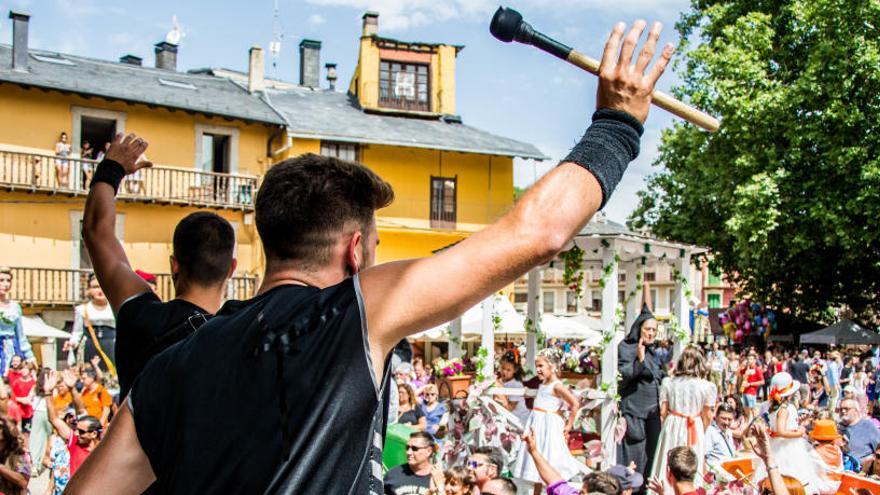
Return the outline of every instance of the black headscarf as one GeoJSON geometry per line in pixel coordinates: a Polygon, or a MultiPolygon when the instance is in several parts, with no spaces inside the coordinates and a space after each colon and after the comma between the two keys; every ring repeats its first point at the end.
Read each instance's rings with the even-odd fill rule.
{"type": "Polygon", "coordinates": [[[633,344],[638,343],[641,337],[641,327],[646,320],[656,319],[645,302],[641,312],[632,325],[624,340],[625,343],[633,344]]]}

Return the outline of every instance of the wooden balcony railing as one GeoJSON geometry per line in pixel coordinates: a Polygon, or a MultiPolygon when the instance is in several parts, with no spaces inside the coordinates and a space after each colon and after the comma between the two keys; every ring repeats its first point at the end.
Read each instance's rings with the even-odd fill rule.
{"type": "MultiPolygon", "coordinates": [[[[257,181],[256,177],[159,166],[155,166],[137,172],[124,180],[119,190],[119,197],[126,200],[165,204],[175,204],[208,207],[253,210],[257,181]]],[[[54,194],[85,195],[88,191],[88,184],[97,164],[95,160],[61,157],[51,155],[0,150],[0,188],[15,191],[45,192],[54,194]]]]}
{"type": "MultiPolygon", "coordinates": [[[[13,276],[11,297],[22,305],[37,306],[72,306],[80,304],[86,300],[86,292],[90,270],[74,269],[57,269],[26,267],[13,267],[12,269],[13,276]]],[[[235,276],[228,282],[227,299],[249,299],[255,295],[258,283],[257,276],[235,276]]],[[[157,274],[157,293],[161,299],[167,301],[175,296],[170,274],[157,274]]]]}

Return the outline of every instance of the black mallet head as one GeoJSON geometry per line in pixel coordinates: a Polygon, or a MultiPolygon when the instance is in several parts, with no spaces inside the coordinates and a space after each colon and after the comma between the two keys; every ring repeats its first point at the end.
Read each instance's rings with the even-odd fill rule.
{"type": "Polygon", "coordinates": [[[525,21],[520,13],[513,9],[503,7],[499,7],[492,19],[490,26],[490,31],[492,35],[501,41],[506,42],[516,41],[531,44],[532,27],[525,21]]]}

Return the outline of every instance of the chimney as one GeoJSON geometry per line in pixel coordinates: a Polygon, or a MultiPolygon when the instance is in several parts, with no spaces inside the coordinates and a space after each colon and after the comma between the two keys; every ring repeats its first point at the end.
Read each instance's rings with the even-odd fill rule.
{"type": "Polygon", "coordinates": [[[30,15],[19,12],[9,11],[9,18],[13,20],[13,37],[12,66],[13,70],[28,71],[28,28],[30,15]]]}
{"type": "Polygon", "coordinates": [[[120,57],[119,62],[123,64],[131,65],[136,66],[142,66],[142,58],[131,54],[128,54],[120,57]]]}
{"type": "Polygon", "coordinates": [[[250,93],[264,90],[264,56],[261,47],[257,46],[253,46],[249,51],[248,89],[250,93]]]}
{"type": "Polygon", "coordinates": [[[315,88],[320,88],[320,58],[321,42],[315,40],[303,39],[300,44],[300,85],[315,88]]]}
{"type": "Polygon", "coordinates": [[[156,68],[172,71],[176,71],[176,65],[178,46],[174,44],[165,41],[155,44],[155,64],[156,68]]]}
{"type": "Polygon", "coordinates": [[[337,78],[337,72],[336,68],[337,64],[335,63],[326,63],[325,68],[327,69],[327,73],[326,78],[329,84],[330,91],[335,91],[335,86],[337,78]]]}
{"type": "Polygon", "coordinates": [[[369,11],[362,16],[363,22],[363,31],[362,36],[366,37],[373,36],[378,34],[378,22],[379,12],[369,11]]]}

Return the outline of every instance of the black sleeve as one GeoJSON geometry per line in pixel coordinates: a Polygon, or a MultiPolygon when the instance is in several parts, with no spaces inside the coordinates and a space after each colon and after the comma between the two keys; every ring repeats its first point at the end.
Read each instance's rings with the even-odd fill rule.
{"type": "Polygon", "coordinates": [[[161,304],[161,301],[157,295],[151,291],[147,291],[132,297],[123,302],[116,314],[117,330],[121,333],[132,333],[141,327],[145,317],[147,317],[151,306],[158,303],[161,304]]]}

